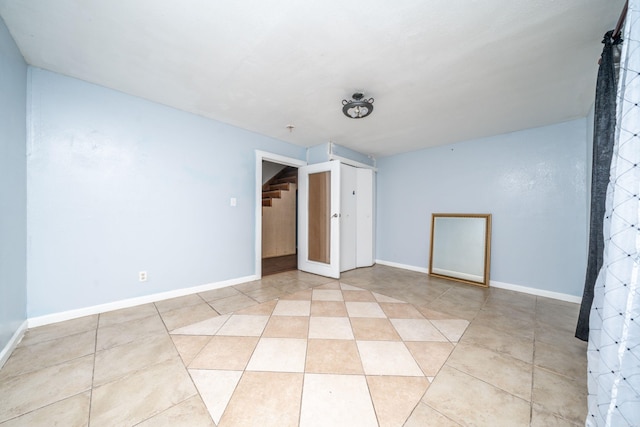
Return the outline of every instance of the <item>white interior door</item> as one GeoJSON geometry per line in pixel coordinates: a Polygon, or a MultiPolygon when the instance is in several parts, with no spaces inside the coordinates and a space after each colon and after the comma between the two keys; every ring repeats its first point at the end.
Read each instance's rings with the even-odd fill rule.
{"type": "Polygon", "coordinates": [[[370,169],[359,168],[356,170],[357,176],[357,187],[356,194],[358,195],[357,200],[357,217],[356,222],[357,232],[356,255],[357,253],[356,267],[368,267],[374,265],[374,241],[373,212],[374,202],[373,197],[374,191],[373,171],[370,169]]]}
{"type": "Polygon", "coordinates": [[[339,278],[340,274],[340,162],[332,161],[301,167],[298,172],[298,269],[303,271],[334,278],[339,278]]]}
{"type": "Polygon", "coordinates": [[[358,197],[357,190],[357,168],[345,164],[341,164],[340,187],[341,194],[340,199],[340,272],[356,269],[357,235],[357,201],[358,197]]]}

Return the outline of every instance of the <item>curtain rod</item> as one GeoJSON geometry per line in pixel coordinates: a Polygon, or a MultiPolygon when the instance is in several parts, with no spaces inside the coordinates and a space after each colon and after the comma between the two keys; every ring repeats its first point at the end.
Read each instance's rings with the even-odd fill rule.
{"type": "Polygon", "coordinates": [[[615,39],[619,38],[621,33],[624,22],[626,17],[628,6],[628,0],[625,3],[623,8],[616,26],[612,35],[612,38],[615,39]]]}

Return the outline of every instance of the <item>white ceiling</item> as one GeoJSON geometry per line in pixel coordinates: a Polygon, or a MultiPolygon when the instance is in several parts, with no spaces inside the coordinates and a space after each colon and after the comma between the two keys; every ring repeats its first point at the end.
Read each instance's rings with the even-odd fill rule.
{"type": "Polygon", "coordinates": [[[305,1],[283,0],[64,0],[48,1],[0,0],[0,13],[28,63],[303,146],[331,141],[369,155],[382,156],[416,149],[560,122],[585,116],[593,102],[597,65],[603,32],[614,27],[625,0],[331,0],[305,1]],[[344,117],[340,101],[357,91],[375,99],[373,115],[358,121],[344,117]],[[296,126],[291,134],[286,128],[289,123],[296,126]]]}

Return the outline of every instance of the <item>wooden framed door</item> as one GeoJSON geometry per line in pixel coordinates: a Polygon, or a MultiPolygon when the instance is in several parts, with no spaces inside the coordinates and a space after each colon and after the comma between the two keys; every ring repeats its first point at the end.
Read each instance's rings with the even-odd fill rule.
{"type": "Polygon", "coordinates": [[[298,241],[298,268],[303,271],[335,278],[340,278],[340,162],[332,161],[301,167],[298,171],[298,222],[299,226],[298,241]]]}

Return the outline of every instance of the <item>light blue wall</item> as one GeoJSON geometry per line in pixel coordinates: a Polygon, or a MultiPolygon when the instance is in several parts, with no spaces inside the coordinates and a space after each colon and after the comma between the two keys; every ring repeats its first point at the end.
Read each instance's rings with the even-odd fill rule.
{"type": "Polygon", "coordinates": [[[0,352],[7,344],[26,318],[27,297],[26,282],[26,108],[27,65],[7,29],[0,17],[0,352]]]}
{"type": "Polygon", "coordinates": [[[373,158],[361,153],[342,146],[337,144],[333,144],[332,148],[333,154],[342,157],[356,161],[363,164],[371,166],[375,166],[375,162],[373,158]]]}
{"type": "Polygon", "coordinates": [[[37,316],[111,302],[123,299],[242,277],[254,274],[255,149],[301,159],[305,157],[305,148],[296,146],[88,83],[36,68],[29,68],[31,105],[29,119],[32,129],[28,152],[28,316],[37,316]],[[138,271],[148,272],[148,282],[138,283],[138,271]],[[237,207],[230,207],[230,197],[237,197],[237,207]]]}
{"type": "Polygon", "coordinates": [[[329,143],[323,143],[307,148],[306,159],[308,164],[315,164],[329,161],[329,143]]]}
{"type": "Polygon", "coordinates": [[[431,213],[493,213],[491,280],[578,296],[582,295],[586,262],[586,118],[565,123],[407,153],[378,159],[377,194],[377,259],[424,268],[428,267],[430,228],[431,213]]]}

